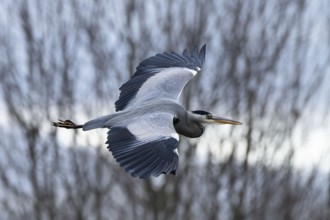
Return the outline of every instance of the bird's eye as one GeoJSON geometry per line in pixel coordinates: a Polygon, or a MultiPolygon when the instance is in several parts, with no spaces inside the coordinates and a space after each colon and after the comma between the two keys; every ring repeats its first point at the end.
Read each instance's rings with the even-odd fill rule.
{"type": "Polygon", "coordinates": [[[209,119],[213,118],[212,114],[208,114],[207,113],[206,118],[209,119]]]}
{"type": "Polygon", "coordinates": [[[174,116],[173,119],[173,124],[176,124],[180,122],[180,119],[176,116],[174,116]]]}

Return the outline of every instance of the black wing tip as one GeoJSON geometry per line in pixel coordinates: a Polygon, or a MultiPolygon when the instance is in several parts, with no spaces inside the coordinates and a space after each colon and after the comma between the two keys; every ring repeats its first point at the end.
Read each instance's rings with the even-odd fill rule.
{"type": "Polygon", "coordinates": [[[183,52],[183,56],[189,56],[189,48],[185,48],[183,52]]]}
{"type": "Polygon", "coordinates": [[[193,58],[198,64],[201,69],[205,61],[206,49],[206,44],[204,44],[198,51],[198,44],[195,44],[192,48],[191,53],[189,49],[189,48],[184,49],[183,54],[182,52],[183,56],[184,56],[188,58],[193,58]]]}
{"type": "Polygon", "coordinates": [[[201,60],[202,60],[202,64],[203,63],[205,62],[206,48],[206,44],[204,44],[200,50],[198,55],[201,60]]]}

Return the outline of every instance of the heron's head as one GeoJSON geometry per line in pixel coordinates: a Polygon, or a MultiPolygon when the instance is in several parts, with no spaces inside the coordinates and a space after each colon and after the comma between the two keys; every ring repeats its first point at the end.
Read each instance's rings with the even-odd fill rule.
{"type": "Polygon", "coordinates": [[[191,115],[194,119],[195,120],[203,124],[226,124],[237,125],[241,125],[242,123],[237,121],[221,117],[216,116],[206,111],[202,110],[191,111],[192,114],[191,115]]]}

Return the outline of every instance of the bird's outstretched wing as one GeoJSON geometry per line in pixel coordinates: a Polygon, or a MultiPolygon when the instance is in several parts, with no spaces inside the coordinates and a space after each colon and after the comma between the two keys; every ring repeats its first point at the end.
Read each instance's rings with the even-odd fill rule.
{"type": "Polygon", "coordinates": [[[115,103],[116,107],[116,111],[120,111],[132,106],[143,104],[145,102],[161,98],[169,98],[177,101],[185,85],[202,67],[205,60],[206,44],[198,51],[198,47],[194,47],[190,53],[188,49],[184,50],[182,56],[174,52],[167,52],[153,56],[141,62],[137,68],[135,73],[131,79],[120,87],[120,92],[121,91],[119,99],[115,103]]]}
{"type": "Polygon", "coordinates": [[[178,157],[177,148],[179,140],[179,137],[173,126],[173,115],[169,113],[154,113],[150,115],[144,115],[124,126],[124,125],[119,124],[109,129],[107,141],[108,148],[112,153],[117,162],[129,173],[134,177],[146,178],[152,176],[158,176],[161,174],[175,174],[178,166],[178,157]]]}

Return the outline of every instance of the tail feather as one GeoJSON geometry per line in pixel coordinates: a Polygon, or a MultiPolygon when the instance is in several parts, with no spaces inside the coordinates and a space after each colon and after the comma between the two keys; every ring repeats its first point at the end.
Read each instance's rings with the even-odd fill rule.
{"type": "Polygon", "coordinates": [[[101,128],[108,127],[104,125],[109,121],[109,120],[111,117],[111,115],[105,115],[107,116],[102,116],[95,119],[91,120],[87,122],[83,125],[83,130],[85,131],[94,129],[99,128],[101,128]]]}

